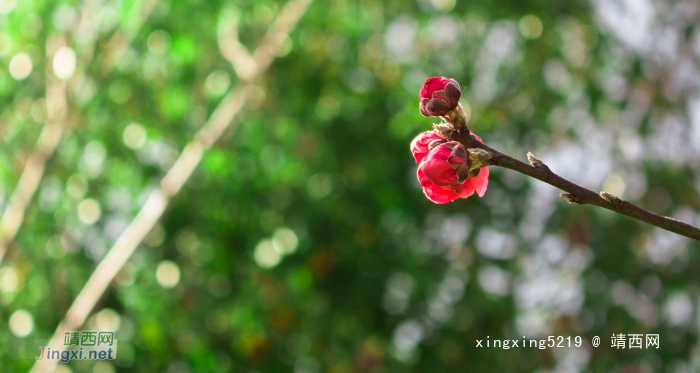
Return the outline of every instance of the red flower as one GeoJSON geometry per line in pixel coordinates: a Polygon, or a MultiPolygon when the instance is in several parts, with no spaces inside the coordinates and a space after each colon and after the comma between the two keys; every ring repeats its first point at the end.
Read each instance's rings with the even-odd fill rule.
{"type": "Polygon", "coordinates": [[[435,147],[421,163],[420,168],[424,175],[429,181],[438,186],[453,186],[459,184],[468,178],[469,168],[468,152],[464,146],[458,142],[446,142],[435,147]]]}
{"type": "Polygon", "coordinates": [[[461,91],[459,85],[455,80],[445,77],[431,77],[426,80],[420,91],[420,102],[419,106],[421,114],[426,117],[441,116],[454,109],[458,106],[461,95],[461,91]]]}
{"type": "MultiPolygon", "coordinates": [[[[439,204],[451,202],[458,198],[467,198],[475,192],[482,198],[487,188],[489,171],[486,166],[478,170],[478,174],[472,177],[469,176],[469,168],[468,153],[462,144],[455,142],[436,143],[426,155],[423,150],[428,149],[427,143],[442,140],[442,138],[436,139],[434,131],[428,131],[418,136],[413,142],[411,148],[415,158],[420,164],[417,173],[418,179],[427,198],[432,201],[439,204]]],[[[480,137],[474,136],[480,141],[480,137]]]]}

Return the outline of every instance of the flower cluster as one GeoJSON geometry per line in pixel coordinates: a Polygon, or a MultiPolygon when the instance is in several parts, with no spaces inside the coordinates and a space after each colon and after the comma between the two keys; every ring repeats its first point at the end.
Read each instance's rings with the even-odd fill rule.
{"type": "MultiPolygon", "coordinates": [[[[470,163],[468,150],[461,143],[453,141],[448,141],[440,136],[436,130],[423,132],[411,142],[411,151],[416,161],[420,164],[417,173],[418,179],[427,198],[433,202],[441,204],[451,202],[458,198],[467,198],[475,192],[482,198],[487,188],[489,171],[487,167],[470,171],[470,163]]],[[[420,92],[420,111],[425,116],[444,116],[448,111],[456,109],[461,94],[458,84],[452,79],[441,77],[435,77],[427,79],[420,92]]],[[[474,135],[477,140],[483,142],[478,136],[474,135]]]]}
{"type": "MultiPolygon", "coordinates": [[[[475,192],[482,198],[487,188],[489,171],[487,167],[469,172],[469,159],[467,150],[461,143],[446,140],[439,136],[437,132],[433,130],[421,134],[412,141],[411,150],[416,161],[420,165],[417,172],[418,179],[427,198],[433,202],[441,204],[451,202],[458,198],[467,198],[475,192]]],[[[474,136],[480,141],[480,137],[474,136]]]]}

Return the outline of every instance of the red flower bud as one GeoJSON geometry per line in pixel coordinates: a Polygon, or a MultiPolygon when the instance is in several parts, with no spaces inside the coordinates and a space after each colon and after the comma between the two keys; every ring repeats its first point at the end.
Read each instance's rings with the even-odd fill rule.
{"type": "Polygon", "coordinates": [[[455,80],[445,77],[431,77],[426,80],[420,91],[420,103],[419,105],[421,114],[426,117],[441,116],[454,109],[458,106],[461,95],[461,91],[459,85],[455,80]]]}
{"type": "MultiPolygon", "coordinates": [[[[461,144],[457,142],[445,142],[434,130],[423,133],[414,139],[411,145],[412,154],[420,164],[417,173],[418,179],[427,198],[433,202],[441,204],[451,202],[458,198],[467,198],[475,192],[481,197],[485,192],[487,188],[489,172],[488,167],[469,171],[469,159],[467,149],[461,144]]],[[[480,137],[473,135],[480,141],[480,137]]]]}
{"type": "Polygon", "coordinates": [[[469,162],[467,149],[463,145],[458,142],[446,142],[435,147],[428,155],[421,164],[420,167],[426,177],[434,184],[440,186],[444,186],[460,184],[468,178],[469,166],[469,162]]]}

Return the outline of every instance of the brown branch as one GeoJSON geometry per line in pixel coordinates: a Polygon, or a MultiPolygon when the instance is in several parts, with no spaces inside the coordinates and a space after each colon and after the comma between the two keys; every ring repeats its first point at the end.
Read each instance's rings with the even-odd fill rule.
{"type": "Polygon", "coordinates": [[[651,212],[606,192],[596,193],[561,177],[553,172],[540,160],[528,152],[528,158],[530,165],[491,148],[475,139],[464,124],[458,129],[454,129],[444,134],[451,140],[461,142],[467,149],[474,148],[485,150],[492,155],[489,165],[508,168],[544,182],[567,192],[566,194],[559,194],[561,198],[571,203],[595,205],[636,219],[675,233],[700,241],[700,229],[683,222],[651,212]]]}

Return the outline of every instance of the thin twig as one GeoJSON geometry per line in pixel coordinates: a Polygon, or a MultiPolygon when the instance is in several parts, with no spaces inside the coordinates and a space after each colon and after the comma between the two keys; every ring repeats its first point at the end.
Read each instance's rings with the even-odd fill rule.
{"type": "MultiPolygon", "coordinates": [[[[1,264],[10,244],[15,238],[24,219],[25,213],[43,177],[47,161],[51,158],[59,143],[66,126],[67,116],[66,84],[53,76],[51,67],[48,66],[46,100],[48,112],[47,122],[43,127],[34,150],[28,158],[16,187],[9,199],[8,204],[0,220],[0,264],[1,264]]],[[[52,52],[46,60],[52,61],[53,54],[62,46],[63,40],[53,39],[62,44],[51,46],[52,52]]]]}
{"type": "MultiPolygon", "coordinates": [[[[47,80],[46,101],[49,115],[40,135],[34,150],[27,160],[17,185],[0,220],[0,263],[1,265],[10,245],[15,238],[23,221],[27,209],[44,175],[46,164],[52,156],[62,139],[74,124],[67,114],[68,110],[67,95],[68,91],[66,83],[59,80],[53,75],[52,63],[54,53],[62,46],[66,44],[62,37],[49,39],[47,43],[47,80]],[[55,45],[48,45],[53,41],[55,45]]],[[[146,0],[145,5],[137,1],[127,18],[130,22],[123,22],[107,44],[105,52],[108,56],[112,50],[111,58],[104,58],[104,66],[105,70],[110,67],[113,62],[124,51],[155,7],[159,0],[146,0]]],[[[83,8],[83,16],[88,17],[87,13],[93,16],[94,9],[89,9],[89,3],[83,8]]],[[[104,56],[98,56],[98,60],[104,56]]]]}
{"type": "Polygon", "coordinates": [[[117,30],[112,36],[96,60],[102,61],[102,68],[103,72],[108,71],[113,63],[118,60],[131,44],[146,20],[158,4],[159,0],[144,0],[135,2],[127,15],[117,30]]]}
{"type": "Polygon", "coordinates": [[[246,47],[239,41],[238,32],[239,18],[238,14],[231,12],[223,12],[217,28],[217,38],[221,54],[231,63],[237,75],[241,78],[247,80],[253,77],[257,68],[256,63],[246,47]]]}
{"type": "Polygon", "coordinates": [[[595,205],[636,219],[675,233],[700,241],[700,229],[688,224],[669,217],[662,216],[644,209],[606,192],[597,193],[565,179],[554,173],[540,160],[528,152],[528,158],[532,165],[530,165],[491,148],[477,140],[469,134],[469,130],[465,128],[450,133],[451,140],[461,142],[466,148],[477,148],[485,150],[492,154],[490,165],[499,166],[513,170],[542,181],[569,193],[560,196],[571,203],[595,205]]]}
{"type": "MultiPolygon", "coordinates": [[[[289,0],[268,30],[260,45],[254,53],[256,70],[251,76],[252,80],[240,84],[225,97],[203,127],[187,145],[173,166],[161,181],[161,187],[151,193],[146,203],[94,271],[58,326],[49,343],[50,348],[60,348],[62,341],[61,337],[67,331],[73,331],[82,325],[106,289],[134,251],[163,214],[171,197],[175,195],[189,178],[199,163],[204,152],[214,144],[225,130],[231,125],[234,118],[243,108],[246,102],[254,96],[254,81],[261,78],[272,61],[271,57],[281,45],[279,36],[286,36],[295,26],[310,4],[312,0],[289,0]]],[[[45,359],[34,364],[31,372],[50,372],[58,361],[45,359]]]]}

